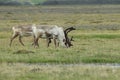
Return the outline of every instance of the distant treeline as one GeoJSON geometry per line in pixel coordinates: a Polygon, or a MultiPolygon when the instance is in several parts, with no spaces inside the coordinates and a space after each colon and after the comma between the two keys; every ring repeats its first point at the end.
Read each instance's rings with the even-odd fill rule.
{"type": "Polygon", "coordinates": [[[83,4],[120,4],[120,0],[0,0],[0,5],[70,5],[83,4]]]}
{"type": "Polygon", "coordinates": [[[75,4],[73,5],[78,4],[120,4],[120,0],[48,0],[43,3],[41,4],[46,5],[68,5],[75,4]]]}
{"type": "Polygon", "coordinates": [[[29,1],[23,0],[24,1],[16,0],[0,0],[0,5],[31,5],[33,4],[29,1]]]}

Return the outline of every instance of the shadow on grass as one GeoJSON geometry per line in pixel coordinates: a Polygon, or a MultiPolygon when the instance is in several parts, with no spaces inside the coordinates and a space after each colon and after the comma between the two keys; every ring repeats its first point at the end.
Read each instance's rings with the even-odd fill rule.
{"type": "Polygon", "coordinates": [[[34,51],[24,50],[19,50],[14,52],[12,53],[14,54],[24,54],[35,53],[34,51]]]}

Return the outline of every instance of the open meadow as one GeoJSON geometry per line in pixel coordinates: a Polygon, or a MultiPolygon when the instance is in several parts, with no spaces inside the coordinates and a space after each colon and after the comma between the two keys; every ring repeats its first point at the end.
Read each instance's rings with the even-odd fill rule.
{"type": "Polygon", "coordinates": [[[73,5],[75,6],[0,6],[0,80],[74,80],[119,80],[120,72],[120,9],[120,5],[84,5],[78,6],[73,5]],[[32,23],[39,24],[51,24],[60,26],[64,28],[67,28],[72,26],[76,28],[77,29],[71,32],[70,32],[69,36],[73,36],[74,41],[72,42],[73,46],[69,48],[65,48],[61,47],[55,48],[53,44],[53,41],[49,48],[47,48],[45,39],[40,39],[39,42],[39,48],[35,48],[32,46],[33,38],[31,37],[23,37],[23,41],[25,45],[26,46],[23,46],[18,42],[18,38],[14,40],[12,46],[10,47],[9,45],[10,39],[12,35],[12,30],[11,28],[16,25],[25,24],[34,24],[32,23]],[[109,64],[111,65],[106,65],[109,64]]]}

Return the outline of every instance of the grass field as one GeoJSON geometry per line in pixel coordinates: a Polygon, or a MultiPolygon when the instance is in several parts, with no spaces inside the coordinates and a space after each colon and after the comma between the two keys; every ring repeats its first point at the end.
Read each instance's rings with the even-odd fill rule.
{"type": "Polygon", "coordinates": [[[120,5],[90,5],[92,6],[85,5],[81,6],[31,6],[33,7],[27,6],[18,6],[14,7],[8,6],[0,6],[0,80],[35,80],[73,80],[73,79],[78,80],[119,80],[120,72],[120,67],[100,66],[80,65],[83,63],[86,64],[95,64],[93,63],[102,64],[106,64],[111,63],[120,64],[120,58],[119,60],[120,54],[120,13],[119,8],[120,10],[120,5]],[[46,44],[44,39],[40,39],[39,42],[40,46],[39,48],[35,48],[31,45],[33,40],[32,37],[24,37],[23,40],[25,46],[21,46],[17,38],[12,45],[12,47],[9,47],[9,42],[11,35],[12,37],[12,32],[11,30],[12,26],[22,24],[33,24],[31,23],[42,24],[57,24],[55,25],[61,26],[65,28],[72,26],[74,26],[77,30],[73,31],[68,35],[74,37],[73,47],[69,48],[63,48],[61,47],[55,48],[53,44],[52,43],[48,49],[46,46],[46,44]]]}

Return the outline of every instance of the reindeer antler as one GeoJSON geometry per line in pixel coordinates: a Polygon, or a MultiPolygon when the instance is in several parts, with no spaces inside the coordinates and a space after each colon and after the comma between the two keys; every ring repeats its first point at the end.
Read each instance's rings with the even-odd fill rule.
{"type": "Polygon", "coordinates": [[[71,41],[68,37],[68,33],[73,30],[75,30],[75,28],[73,27],[71,27],[66,29],[65,28],[64,32],[66,40],[66,46],[68,47],[73,46],[71,43],[71,41]]]}
{"type": "Polygon", "coordinates": [[[73,27],[71,27],[64,30],[64,32],[68,34],[68,32],[72,31],[73,30],[77,30],[73,27]]]}

